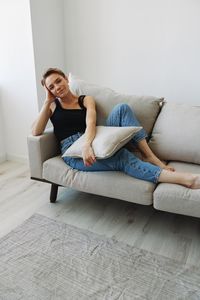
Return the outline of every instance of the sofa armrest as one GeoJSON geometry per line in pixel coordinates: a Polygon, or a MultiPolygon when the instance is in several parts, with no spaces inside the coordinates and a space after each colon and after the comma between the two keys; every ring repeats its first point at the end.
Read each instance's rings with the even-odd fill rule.
{"type": "Polygon", "coordinates": [[[30,171],[30,175],[32,178],[43,179],[42,175],[43,167],[43,162],[52,157],[59,155],[60,151],[58,143],[54,134],[52,128],[45,130],[45,132],[41,135],[37,136],[29,135],[27,139],[28,147],[28,152],[30,171]]]}

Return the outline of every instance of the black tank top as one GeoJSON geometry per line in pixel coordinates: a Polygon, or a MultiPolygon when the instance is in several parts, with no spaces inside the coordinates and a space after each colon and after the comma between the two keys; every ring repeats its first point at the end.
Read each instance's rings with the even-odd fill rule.
{"type": "Polygon", "coordinates": [[[55,109],[50,119],[53,125],[55,135],[59,142],[68,137],[78,132],[84,133],[86,128],[86,109],[83,103],[83,101],[85,97],[85,95],[81,95],[78,99],[78,104],[79,102],[80,109],[66,109],[62,108],[62,107],[59,100],[55,99],[56,108],[55,109]]]}

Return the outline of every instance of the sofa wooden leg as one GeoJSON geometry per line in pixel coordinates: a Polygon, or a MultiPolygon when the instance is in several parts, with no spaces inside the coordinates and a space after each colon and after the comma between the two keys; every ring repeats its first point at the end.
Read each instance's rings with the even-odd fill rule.
{"type": "Polygon", "coordinates": [[[50,201],[51,203],[55,203],[57,198],[58,186],[57,184],[53,184],[52,182],[51,186],[50,197],[50,201]]]}

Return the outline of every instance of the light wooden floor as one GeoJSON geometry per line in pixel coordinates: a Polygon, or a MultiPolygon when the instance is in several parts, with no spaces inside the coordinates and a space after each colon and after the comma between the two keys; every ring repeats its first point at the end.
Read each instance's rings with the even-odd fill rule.
{"type": "Polygon", "coordinates": [[[54,205],[49,202],[49,197],[50,185],[41,182],[30,180],[28,166],[25,164],[14,162],[5,162],[0,165],[0,237],[2,237],[36,212],[47,216],[81,228],[87,229],[96,233],[105,235],[135,246],[141,248],[172,258],[185,263],[194,264],[199,264],[200,258],[200,219],[163,212],[157,211],[150,207],[84,193],[60,187],[57,201],[54,205]]]}

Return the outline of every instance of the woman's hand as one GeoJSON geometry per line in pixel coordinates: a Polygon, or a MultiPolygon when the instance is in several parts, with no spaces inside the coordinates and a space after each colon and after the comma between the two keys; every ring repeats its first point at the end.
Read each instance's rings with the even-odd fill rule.
{"type": "Polygon", "coordinates": [[[50,104],[53,102],[54,102],[55,98],[55,97],[51,92],[46,86],[45,84],[44,87],[46,94],[45,102],[43,103],[50,104]]]}
{"type": "Polygon", "coordinates": [[[91,166],[95,161],[96,163],[96,159],[92,148],[90,144],[89,146],[84,146],[82,151],[82,155],[85,167],[86,166],[91,166]]]}
{"type": "Polygon", "coordinates": [[[46,125],[48,121],[51,116],[51,104],[55,101],[55,97],[46,86],[47,85],[43,85],[44,88],[46,93],[46,97],[39,115],[35,121],[32,126],[32,134],[35,136],[42,134],[44,132],[46,125]]]}

